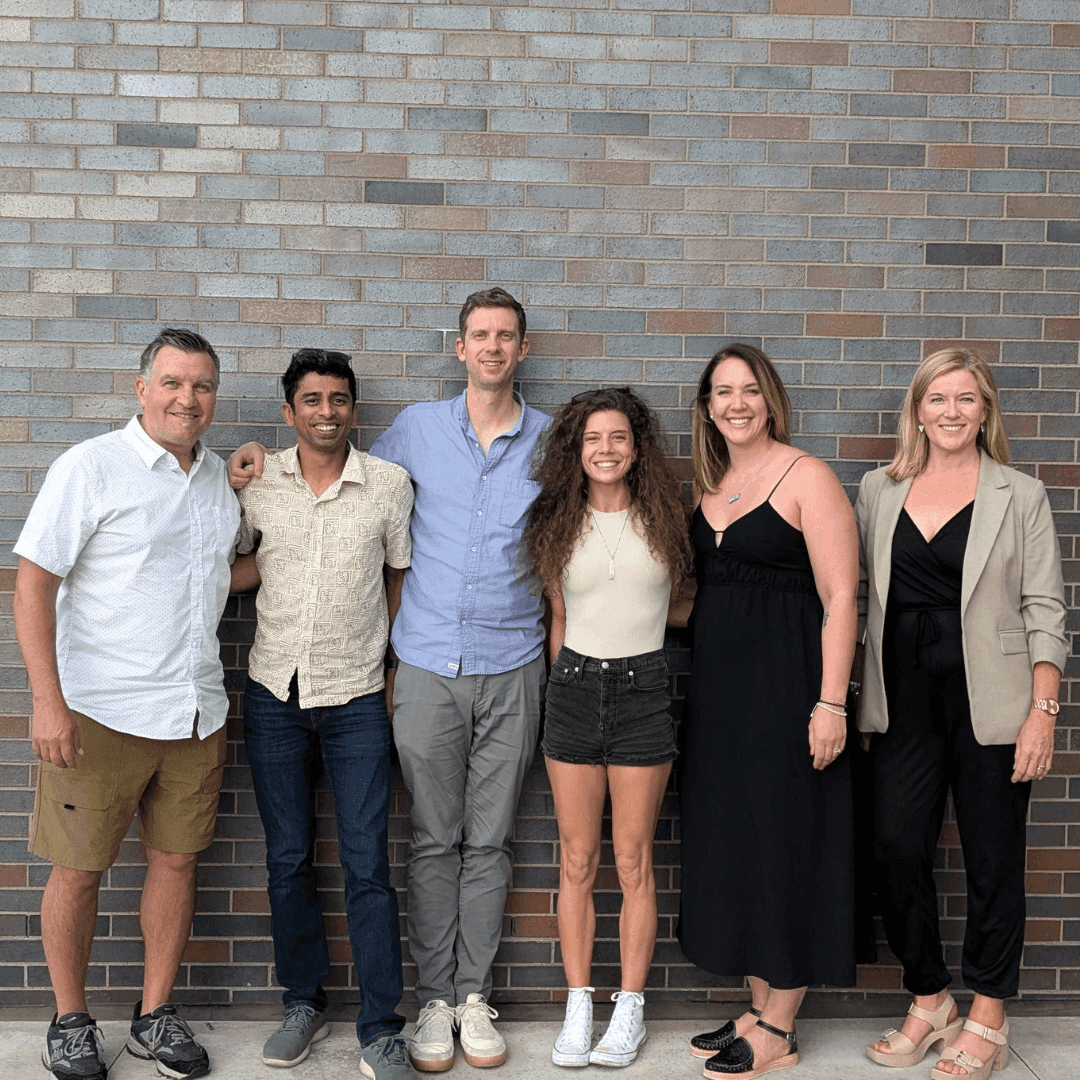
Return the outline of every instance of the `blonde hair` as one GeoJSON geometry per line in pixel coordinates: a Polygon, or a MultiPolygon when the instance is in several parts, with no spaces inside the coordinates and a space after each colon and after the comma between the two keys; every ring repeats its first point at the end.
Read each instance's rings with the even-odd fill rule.
{"type": "Polygon", "coordinates": [[[717,490],[730,464],[726,441],[709,417],[709,404],[712,388],[712,377],[718,365],[727,358],[742,359],[750,369],[761,390],[768,414],[767,429],[773,440],[790,446],[791,414],[790,401],[779,374],[764,352],[748,344],[734,343],[724,347],[713,356],[705,368],[699,381],[692,422],[692,453],[696,485],[702,492],[711,493],[717,490]]]}
{"type": "Polygon", "coordinates": [[[968,370],[975,378],[986,409],[986,419],[976,437],[976,446],[1000,464],[1007,464],[1010,456],[1008,440],[1004,427],[996,384],[988,362],[979,353],[963,348],[947,348],[936,352],[924,359],[917,370],[904,400],[897,431],[898,443],[894,458],[886,473],[894,482],[917,476],[926,466],[930,442],[919,426],[917,410],[934,379],[955,370],[968,370]]]}

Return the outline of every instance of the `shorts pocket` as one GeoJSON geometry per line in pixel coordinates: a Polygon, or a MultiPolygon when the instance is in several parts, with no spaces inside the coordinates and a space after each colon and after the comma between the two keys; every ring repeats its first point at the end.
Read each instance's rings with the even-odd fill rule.
{"type": "Polygon", "coordinates": [[[41,771],[40,785],[42,796],[58,804],[75,808],[104,811],[113,805],[116,795],[116,780],[114,776],[91,771],[83,765],[73,768],[60,768],[50,763],[42,762],[39,767],[41,771]]]}
{"type": "Polygon", "coordinates": [[[666,691],[668,687],[668,666],[665,664],[653,665],[640,669],[635,669],[628,672],[628,682],[634,689],[644,692],[666,691]]]}

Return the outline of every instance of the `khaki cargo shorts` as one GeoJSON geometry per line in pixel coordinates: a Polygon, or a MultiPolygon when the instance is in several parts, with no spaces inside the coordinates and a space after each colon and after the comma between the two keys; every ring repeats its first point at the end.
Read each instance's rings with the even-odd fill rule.
{"type": "Polygon", "coordinates": [[[156,740],[114,731],[77,712],[84,753],[74,768],[60,768],[48,762],[39,763],[37,788],[28,848],[36,856],[69,868],[96,871],[111,867],[137,810],[140,817],[139,836],[147,846],[172,853],[194,853],[205,849],[212,841],[226,751],[226,731],[224,726],[206,739],[156,740]]]}

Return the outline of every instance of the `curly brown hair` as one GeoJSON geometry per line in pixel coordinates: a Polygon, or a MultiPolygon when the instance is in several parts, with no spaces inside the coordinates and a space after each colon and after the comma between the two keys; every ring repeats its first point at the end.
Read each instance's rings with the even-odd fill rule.
{"type": "Polygon", "coordinates": [[[626,477],[633,510],[652,556],[665,564],[674,583],[688,576],[692,563],[686,518],[679,495],[679,483],[663,452],[659,424],[647,405],[628,387],[587,392],[575,396],[557,414],[543,441],[543,460],[537,476],[543,488],[531,508],[523,542],[541,581],[547,586],[560,583],[581,533],[588,510],[588,482],[581,464],[584,431],[589,417],[601,411],[617,411],[627,417],[633,434],[636,459],[626,477]]]}

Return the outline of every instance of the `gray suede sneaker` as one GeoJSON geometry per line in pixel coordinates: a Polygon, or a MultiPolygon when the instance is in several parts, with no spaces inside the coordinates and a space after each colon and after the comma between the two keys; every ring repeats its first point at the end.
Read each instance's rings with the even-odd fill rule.
{"type": "Polygon", "coordinates": [[[60,1017],[54,1016],[48,1030],[46,1047],[42,1055],[42,1064],[60,1080],[106,1080],[107,1072],[104,1039],[90,1015],[85,1012],[72,1012],[60,1017]]]}
{"type": "Polygon", "coordinates": [[[140,1015],[141,1001],[136,1003],[126,1050],[130,1055],[146,1060],[154,1060],[158,1075],[176,1080],[190,1080],[207,1075],[210,1071],[209,1059],[206,1051],[197,1040],[191,1028],[177,1014],[176,1007],[171,1003],[164,1003],[145,1016],[140,1015]]]}
{"type": "Polygon", "coordinates": [[[312,1044],[325,1038],[331,1031],[324,1019],[324,1014],[307,1002],[296,1002],[287,1006],[282,1023],[263,1045],[262,1063],[275,1067],[293,1067],[308,1057],[312,1044]]]}
{"type": "Polygon", "coordinates": [[[409,1057],[407,1040],[401,1035],[387,1035],[377,1039],[366,1047],[361,1047],[360,1073],[371,1080],[416,1080],[417,1076],[409,1057]]]}

